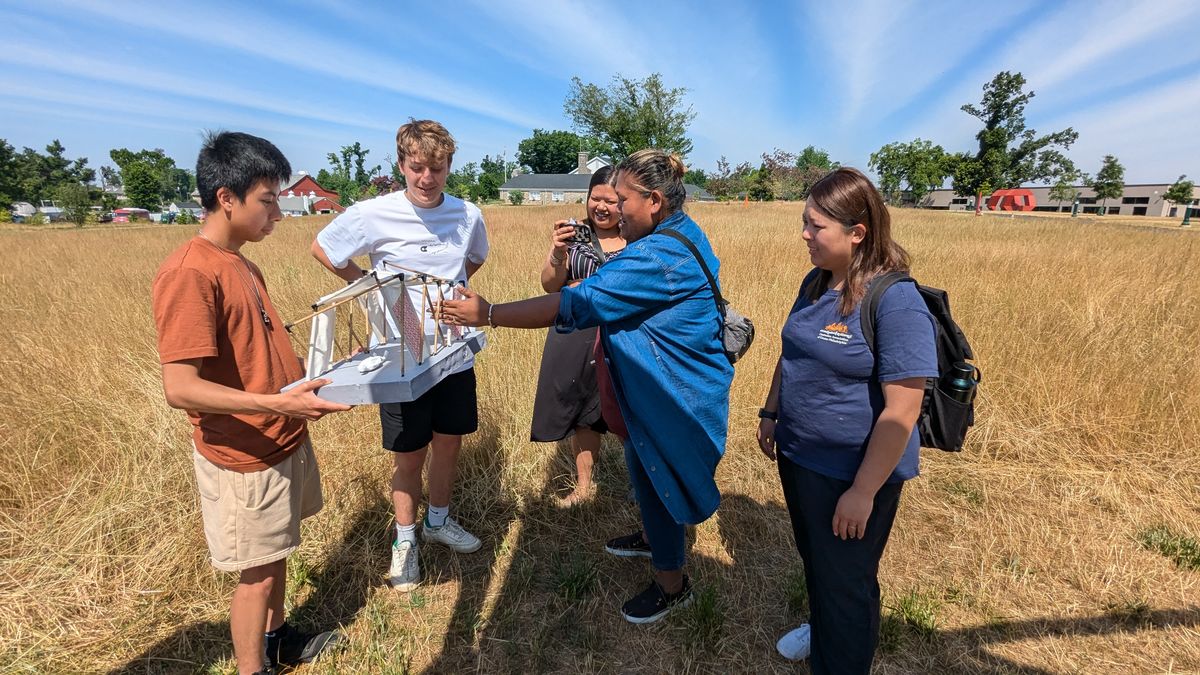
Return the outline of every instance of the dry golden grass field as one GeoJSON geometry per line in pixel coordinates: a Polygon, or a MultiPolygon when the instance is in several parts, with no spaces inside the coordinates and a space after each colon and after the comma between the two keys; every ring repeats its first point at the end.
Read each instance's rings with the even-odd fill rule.
{"type": "MultiPolygon", "coordinates": [[[[1115,673],[1200,671],[1200,236],[1170,228],[1138,228],[1100,219],[1014,218],[903,210],[896,212],[897,234],[913,255],[917,278],[948,291],[985,374],[976,425],[961,456],[923,450],[923,477],[908,484],[881,572],[886,614],[877,672],[1115,673]]],[[[593,504],[561,512],[551,498],[568,487],[564,449],[527,440],[542,332],[498,329],[478,361],[482,429],[465,443],[454,512],[486,542],[480,553],[460,556],[426,546],[421,557],[426,584],[408,595],[383,584],[389,557],[388,458],[378,446],[378,417],[368,406],[314,424],[327,506],[304,526],[305,543],[290,565],[288,600],[293,622],[306,626],[344,625],[350,647],[303,672],[700,673],[805,671],[775,655],[774,639],[805,616],[802,576],[775,471],[753,443],[756,417],[778,349],[778,331],[807,267],[796,205],[697,205],[689,209],[714,241],[727,295],[757,322],[759,341],[735,370],[728,450],[717,475],[725,498],[716,516],[695,529],[689,560],[701,601],[659,625],[637,628],[621,620],[618,605],[646,582],[649,566],[604,555],[603,539],[632,529],[637,515],[625,498],[625,470],[617,446],[607,446],[598,469],[602,492],[593,504]]],[[[158,262],[195,228],[155,228],[0,231],[0,671],[28,673],[130,672],[234,673],[225,616],[233,579],[208,567],[184,415],[163,402],[148,291],[158,262]]],[[[493,252],[474,285],[492,301],[534,295],[552,219],[578,214],[579,207],[493,207],[485,210],[493,252]]],[[[337,285],[306,253],[324,218],[286,219],[266,242],[244,249],[263,269],[283,317],[298,318],[312,299],[337,285]]]]}

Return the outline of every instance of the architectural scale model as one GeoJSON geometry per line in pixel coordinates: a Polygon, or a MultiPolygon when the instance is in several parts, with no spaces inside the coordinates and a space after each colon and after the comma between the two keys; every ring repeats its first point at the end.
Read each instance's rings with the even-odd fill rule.
{"type": "Polygon", "coordinates": [[[312,305],[313,313],[288,325],[288,330],[306,321],[312,321],[306,363],[306,380],[325,378],[332,382],[321,387],[318,396],[328,400],[352,405],[411,401],[417,399],[445,377],[455,372],[486,345],[486,336],[482,331],[443,324],[434,318],[434,304],[442,300],[458,298],[461,283],[412,270],[402,269],[394,274],[373,270],[344,288],[320,298],[312,305]],[[348,345],[340,351],[335,338],[340,309],[348,330],[348,345]],[[355,329],[353,306],[360,308],[366,316],[365,332],[361,334],[355,329]],[[361,343],[361,337],[367,337],[367,344],[361,343]]]}

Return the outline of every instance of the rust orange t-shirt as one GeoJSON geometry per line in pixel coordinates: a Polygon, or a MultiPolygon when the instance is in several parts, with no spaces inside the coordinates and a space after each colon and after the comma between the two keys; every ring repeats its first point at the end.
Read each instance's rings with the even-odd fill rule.
{"type": "MultiPolygon", "coordinates": [[[[152,301],[161,364],[201,358],[199,377],[208,381],[253,393],[272,394],[303,376],[303,371],[287,333],[268,296],[261,272],[244,258],[197,236],[178,248],[162,263],[153,282],[152,301]],[[272,326],[268,327],[262,317],[255,287],[272,326]]],[[[187,411],[194,428],[193,436],[198,453],[219,466],[239,472],[258,471],[280,462],[301,446],[307,432],[305,420],[269,414],[218,414],[187,411]]]]}

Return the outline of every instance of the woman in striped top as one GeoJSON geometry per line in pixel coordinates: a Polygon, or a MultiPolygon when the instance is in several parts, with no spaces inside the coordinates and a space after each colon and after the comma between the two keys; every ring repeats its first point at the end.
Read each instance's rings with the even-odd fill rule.
{"type": "MultiPolygon", "coordinates": [[[[590,499],[595,493],[592,472],[603,434],[609,430],[602,419],[593,353],[597,334],[596,329],[562,333],[552,330],[548,331],[540,369],[531,428],[531,440],[538,442],[554,442],[573,434],[576,479],[573,491],[559,502],[561,506],[571,506],[590,499]]],[[[565,286],[573,286],[594,273],[606,259],[618,253],[626,245],[618,229],[617,195],[609,182],[613,170],[605,166],[592,175],[586,200],[587,218],[582,222],[590,227],[591,241],[586,243],[572,241],[575,229],[567,220],[556,221],[550,251],[543,265],[540,278],[544,290],[548,293],[558,292],[565,286]]]]}

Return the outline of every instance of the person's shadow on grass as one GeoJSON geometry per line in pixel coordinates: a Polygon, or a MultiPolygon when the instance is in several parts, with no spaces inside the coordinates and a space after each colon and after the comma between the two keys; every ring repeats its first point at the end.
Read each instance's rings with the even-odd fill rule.
{"type": "MultiPolygon", "coordinates": [[[[388,553],[379,546],[380,534],[390,520],[391,507],[380,490],[364,491],[368,496],[338,542],[320,564],[308,571],[305,585],[311,588],[302,602],[288,613],[287,619],[290,624],[305,630],[324,630],[352,623],[366,602],[373,587],[378,586],[387,570],[388,553]]],[[[185,673],[202,671],[232,656],[232,647],[228,618],[218,621],[195,622],[181,627],[126,663],[110,671],[114,675],[185,673]]],[[[289,577],[303,576],[299,569],[304,565],[294,556],[289,561],[289,577]]]]}
{"type": "MultiPolygon", "coordinates": [[[[1054,671],[1026,665],[990,652],[990,646],[1033,639],[1096,636],[1184,626],[1200,627],[1200,605],[1171,609],[1139,607],[1078,618],[1045,617],[996,621],[982,625],[946,630],[926,630],[909,624],[885,605],[878,660],[912,672],[1017,673],[1023,675],[1048,675],[1054,671]]],[[[762,504],[740,494],[725,495],[718,514],[721,539],[735,563],[725,569],[724,590],[727,603],[772,601],[781,604],[779,611],[766,613],[777,618],[778,624],[763,628],[776,638],[807,619],[807,595],[804,585],[803,567],[795,548],[788,513],[782,505],[762,504]],[[763,588],[764,578],[769,587],[763,588]]],[[[774,652],[772,648],[771,659],[781,670],[792,665],[774,652]]],[[[880,583],[886,588],[889,580],[882,578],[880,583]]]]}

